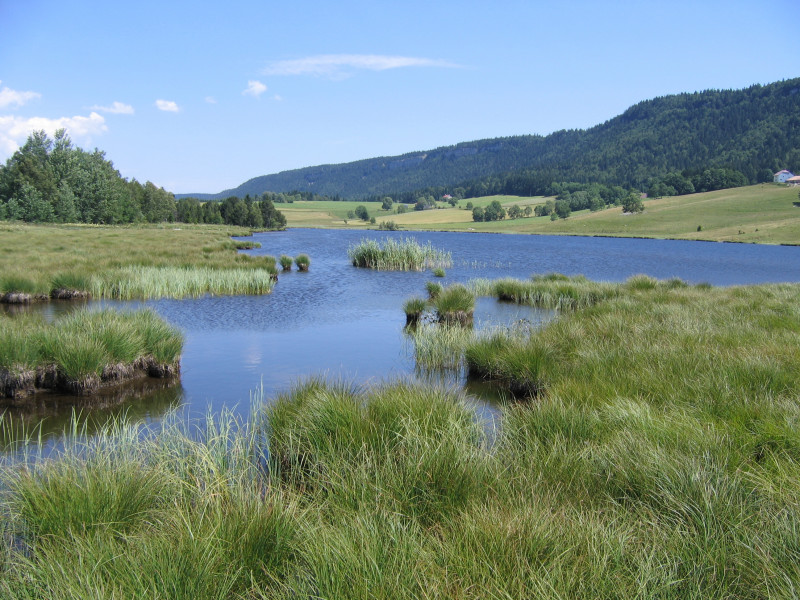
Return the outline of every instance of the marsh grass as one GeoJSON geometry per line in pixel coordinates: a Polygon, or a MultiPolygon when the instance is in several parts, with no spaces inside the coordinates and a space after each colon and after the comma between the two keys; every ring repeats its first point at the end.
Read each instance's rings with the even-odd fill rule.
{"type": "Polygon", "coordinates": [[[304,272],[309,270],[310,264],[310,257],[306,254],[301,254],[295,257],[294,261],[297,266],[298,270],[304,272]]]}
{"type": "Polygon", "coordinates": [[[252,241],[238,242],[229,239],[233,235],[248,235],[248,230],[230,227],[182,225],[178,228],[164,226],[87,226],[63,225],[59,226],[4,224],[2,234],[4,252],[0,252],[0,296],[13,291],[49,297],[68,298],[82,295],[74,292],[90,293],[99,297],[125,298],[185,297],[206,294],[260,294],[269,292],[272,286],[264,283],[265,271],[274,274],[276,262],[273,257],[238,254],[237,247],[256,247],[252,241]]]}
{"type": "Polygon", "coordinates": [[[429,281],[425,283],[425,288],[428,293],[429,299],[434,300],[442,293],[443,287],[439,282],[429,281]]]}
{"type": "Polygon", "coordinates": [[[562,310],[573,310],[589,307],[619,294],[619,285],[589,282],[584,276],[568,277],[557,274],[534,276],[531,280],[503,279],[495,280],[477,279],[470,282],[470,289],[479,295],[496,297],[501,300],[543,308],[562,310]]]}
{"type": "Polygon", "coordinates": [[[540,366],[545,388],[531,401],[505,404],[493,444],[460,393],[401,381],[366,389],[312,378],[269,402],[257,402],[246,424],[226,412],[197,429],[172,419],[153,432],[125,423],[92,437],[70,438],[61,457],[6,465],[0,471],[1,597],[15,598],[435,598],[792,598],[800,586],[800,404],[800,285],[717,288],[638,281],[619,284],[603,302],[565,312],[540,330],[487,337],[482,353],[487,372],[524,380],[540,366]]]}
{"type": "Polygon", "coordinates": [[[438,324],[424,324],[408,332],[413,343],[413,352],[416,366],[421,369],[430,370],[446,369],[459,370],[464,366],[464,350],[475,338],[475,332],[468,328],[438,324]]]}
{"type": "Polygon", "coordinates": [[[8,317],[0,315],[0,396],[18,396],[31,392],[34,387],[63,389],[77,393],[93,391],[101,382],[131,376],[136,369],[145,370],[151,374],[166,374],[176,372],[184,338],[180,332],[149,310],[125,313],[110,310],[100,311],[79,310],[61,317],[50,323],[37,316],[8,317]]]}
{"type": "Polygon", "coordinates": [[[412,327],[417,325],[422,315],[428,306],[427,301],[422,298],[411,298],[404,303],[403,308],[406,315],[406,326],[412,327]]]}
{"type": "Polygon", "coordinates": [[[274,269],[219,269],[200,267],[175,267],[129,266],[109,272],[103,275],[92,277],[89,284],[90,294],[95,297],[122,299],[147,298],[173,298],[198,297],[206,295],[264,294],[270,293],[274,285],[274,269]]]}
{"type": "Polygon", "coordinates": [[[393,238],[387,238],[381,242],[369,239],[362,240],[348,248],[348,255],[354,266],[382,270],[419,271],[431,268],[439,268],[450,267],[452,262],[450,253],[432,247],[430,243],[423,245],[412,238],[397,241],[393,238]]]}
{"type": "Polygon", "coordinates": [[[436,297],[431,300],[433,306],[436,312],[437,318],[440,322],[450,325],[458,324],[463,325],[470,325],[473,319],[475,304],[475,295],[463,285],[459,284],[453,284],[443,289],[436,297]]]}
{"type": "Polygon", "coordinates": [[[281,255],[278,260],[279,263],[283,271],[287,271],[291,270],[292,266],[294,263],[294,259],[287,255],[281,255]]]}

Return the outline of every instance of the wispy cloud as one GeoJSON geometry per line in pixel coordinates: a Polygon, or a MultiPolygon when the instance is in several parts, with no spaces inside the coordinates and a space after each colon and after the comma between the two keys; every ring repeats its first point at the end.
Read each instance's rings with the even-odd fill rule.
{"type": "Polygon", "coordinates": [[[173,101],[169,101],[161,99],[155,100],[155,105],[159,110],[169,112],[179,112],[180,110],[179,106],[173,101]]]}
{"type": "Polygon", "coordinates": [[[110,106],[103,106],[97,105],[90,107],[90,110],[114,114],[134,114],[134,108],[130,105],[116,101],[110,106]]]}
{"type": "Polygon", "coordinates": [[[244,95],[249,95],[254,97],[258,97],[267,90],[267,86],[261,82],[256,80],[249,80],[247,87],[242,93],[244,95]]]}
{"type": "Polygon", "coordinates": [[[268,65],[262,72],[266,75],[311,75],[335,78],[342,78],[351,76],[358,70],[382,71],[396,68],[419,67],[458,68],[461,66],[444,60],[415,57],[376,55],[337,54],[333,55],[320,55],[290,60],[276,61],[268,65]]]}
{"type": "Polygon", "coordinates": [[[5,108],[13,106],[19,107],[31,100],[42,97],[40,93],[29,91],[19,91],[11,89],[7,87],[3,87],[0,91],[0,108],[5,108]]]}
{"type": "Polygon", "coordinates": [[[0,116],[0,159],[4,159],[14,153],[18,148],[33,131],[43,130],[51,136],[59,129],[64,128],[73,137],[86,139],[94,135],[102,134],[108,130],[103,116],[95,112],[91,112],[89,116],[83,116],[65,117],[54,119],[39,117],[24,118],[15,116],[0,116]]]}
{"type": "Polygon", "coordinates": [[[213,97],[211,96],[207,96],[206,98],[205,96],[205,101],[210,104],[217,104],[217,100],[213,97]]]}

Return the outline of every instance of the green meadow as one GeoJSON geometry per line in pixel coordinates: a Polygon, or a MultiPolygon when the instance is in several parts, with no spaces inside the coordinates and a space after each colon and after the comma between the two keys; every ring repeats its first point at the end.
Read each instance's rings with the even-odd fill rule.
{"type": "Polygon", "coordinates": [[[251,417],[245,422],[225,412],[193,427],[178,417],[151,431],[136,423],[119,422],[95,437],[72,437],[58,459],[40,460],[34,455],[0,469],[0,596],[12,599],[121,598],[460,598],[746,598],[796,598],[800,575],[800,285],[786,284],[717,288],[639,276],[615,285],[553,275],[527,281],[478,281],[469,287],[476,293],[557,309],[558,317],[540,329],[515,327],[483,333],[431,323],[420,327],[420,366],[461,366],[508,392],[498,424],[480,423],[462,392],[400,381],[364,387],[309,378],[277,398],[254,397],[251,417]]]}
{"type": "Polygon", "coordinates": [[[595,212],[585,211],[574,212],[568,219],[551,221],[549,217],[532,217],[491,222],[474,222],[470,210],[465,209],[467,202],[483,207],[497,199],[506,210],[513,205],[524,206],[542,204],[548,199],[541,197],[494,196],[460,201],[455,209],[441,202],[436,210],[415,211],[410,206],[408,212],[398,215],[391,211],[382,211],[378,203],[364,203],[370,215],[376,217],[376,225],[372,226],[356,219],[344,222],[348,210],[352,210],[360,203],[314,202],[298,202],[281,209],[286,214],[289,227],[374,228],[382,221],[393,221],[404,230],[472,231],[502,233],[639,237],[776,244],[800,244],[800,209],[792,204],[798,201],[798,189],[776,184],[759,185],[644,201],[645,212],[634,215],[624,214],[619,206],[595,212]]]}

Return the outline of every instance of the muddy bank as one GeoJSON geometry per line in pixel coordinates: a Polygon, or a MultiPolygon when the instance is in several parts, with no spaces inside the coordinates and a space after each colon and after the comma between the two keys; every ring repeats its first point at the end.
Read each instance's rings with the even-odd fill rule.
{"type": "Polygon", "coordinates": [[[51,291],[49,295],[40,293],[36,294],[13,291],[0,294],[0,303],[16,305],[14,304],[29,304],[37,302],[46,302],[51,299],[64,300],[88,299],[90,297],[89,292],[71,289],[59,288],[51,291]]]}
{"type": "Polygon", "coordinates": [[[180,363],[160,363],[151,357],[143,357],[131,364],[118,364],[106,365],[100,375],[93,374],[81,379],[68,378],[54,365],[40,366],[34,369],[0,369],[0,406],[23,406],[28,403],[30,397],[41,391],[51,391],[84,397],[93,395],[106,388],[117,386],[136,379],[148,377],[163,379],[177,376],[180,371],[180,363]]]}

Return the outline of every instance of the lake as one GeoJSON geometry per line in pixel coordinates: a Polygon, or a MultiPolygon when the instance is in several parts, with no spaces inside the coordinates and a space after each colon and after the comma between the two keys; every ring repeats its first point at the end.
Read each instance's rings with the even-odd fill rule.
{"type": "MultiPolygon", "coordinates": [[[[272,294],[264,296],[207,297],[197,299],[136,302],[92,301],[92,307],[112,306],[124,310],[149,306],[185,332],[186,342],[181,362],[181,378],[178,384],[155,381],[137,382],[134,396],[120,402],[117,390],[109,392],[98,408],[80,410],[91,418],[89,426],[123,412],[134,418],[157,421],[170,410],[182,407],[190,414],[218,413],[225,405],[246,416],[254,390],[261,389],[267,399],[289,390],[297,380],[316,375],[363,385],[415,374],[410,345],[402,332],[406,320],[401,305],[411,296],[425,296],[425,282],[435,279],[445,285],[477,278],[524,277],[551,272],[582,274],[593,280],[622,281],[640,272],[658,278],[680,277],[690,283],[706,282],[723,286],[755,283],[800,281],[800,247],[635,239],[430,232],[398,232],[292,229],[282,232],[259,233],[250,238],[263,246],[247,253],[294,256],[306,252],[311,258],[310,272],[282,272],[272,294]],[[348,247],[365,238],[383,239],[410,237],[452,253],[453,265],[442,280],[428,272],[382,272],[352,267],[347,256],[348,247]]],[[[32,411],[12,413],[16,422],[29,427],[41,422],[44,441],[57,438],[71,414],[75,399],[42,394],[32,411]]],[[[480,298],[475,312],[478,328],[525,319],[536,322],[551,318],[551,313],[480,298]]],[[[66,301],[31,307],[52,316],[80,305],[66,301]]],[[[13,436],[0,437],[0,447],[14,450],[13,436]]],[[[478,408],[491,415],[490,400],[478,408]]],[[[445,380],[458,385],[458,378],[445,380]]]]}

